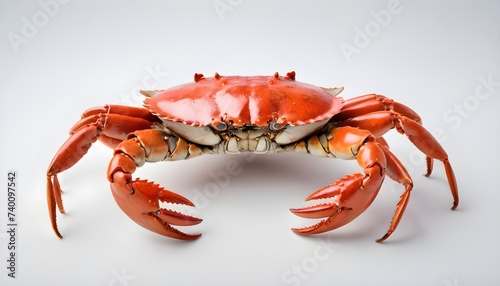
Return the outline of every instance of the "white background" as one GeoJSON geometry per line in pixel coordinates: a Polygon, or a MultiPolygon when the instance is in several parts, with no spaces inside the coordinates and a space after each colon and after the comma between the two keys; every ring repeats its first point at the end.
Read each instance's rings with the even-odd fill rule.
{"type": "Polygon", "coordinates": [[[1,135],[0,202],[0,280],[2,285],[374,285],[500,285],[500,192],[498,187],[500,75],[500,1],[256,1],[234,0],[180,1],[1,1],[0,6],[0,125],[1,135]],[[315,237],[302,237],[291,232],[289,228],[313,224],[290,213],[287,208],[303,206],[308,194],[359,168],[354,162],[336,161],[297,154],[258,156],[208,156],[189,161],[152,164],[139,169],[136,176],[151,179],[195,201],[199,208],[191,212],[205,220],[201,225],[183,229],[189,233],[203,232],[202,238],[194,242],[178,241],[147,232],[128,219],[114,203],[104,174],[112,152],[98,143],[80,163],[60,176],[68,215],[58,217],[63,240],[56,238],[50,227],[45,198],[46,167],[84,109],[109,103],[140,105],[139,88],[164,88],[191,81],[194,73],[233,75],[281,74],[296,70],[298,80],[326,87],[345,86],[342,96],[348,98],[376,91],[414,108],[449,153],[459,184],[461,204],[455,212],[450,210],[452,201],[441,162],[436,162],[432,178],[425,178],[422,156],[405,138],[394,132],[387,136],[393,150],[406,165],[416,183],[407,211],[394,235],[382,245],[373,241],[385,233],[403,188],[388,179],[373,205],[359,218],[343,228],[315,237]],[[18,171],[17,279],[7,277],[6,199],[8,170],[18,171]],[[222,180],[228,167],[238,173],[222,180]]]}

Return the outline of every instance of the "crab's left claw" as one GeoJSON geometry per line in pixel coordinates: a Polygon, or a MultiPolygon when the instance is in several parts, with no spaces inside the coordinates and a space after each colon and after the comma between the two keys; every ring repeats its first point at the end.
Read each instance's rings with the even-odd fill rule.
{"type": "Polygon", "coordinates": [[[323,233],[340,227],[352,221],[369,207],[377,194],[383,181],[383,172],[378,164],[365,168],[366,177],[359,173],[346,176],[337,181],[333,184],[319,190],[308,197],[305,201],[328,198],[333,198],[333,202],[324,203],[302,208],[289,209],[293,214],[306,218],[326,218],[314,225],[301,228],[292,228],[294,232],[305,235],[323,233]]]}
{"type": "Polygon", "coordinates": [[[312,219],[325,218],[325,219],[314,225],[301,228],[292,228],[293,231],[299,234],[316,234],[332,230],[346,224],[354,219],[353,214],[353,208],[345,206],[344,205],[342,197],[345,194],[351,193],[359,189],[362,184],[362,175],[358,173],[350,176],[347,176],[337,181],[333,184],[323,188],[317,191],[308,197],[306,201],[325,198],[335,198],[334,202],[323,203],[312,206],[300,208],[294,208],[290,209],[291,212],[300,217],[312,219]]]}
{"type": "Polygon", "coordinates": [[[309,196],[305,201],[320,199],[333,198],[333,202],[303,208],[291,209],[291,212],[299,216],[307,218],[327,218],[312,226],[291,229],[298,234],[316,234],[332,230],[340,227],[350,222],[366,210],[376,197],[385,177],[387,162],[383,147],[379,144],[371,134],[361,130],[349,127],[342,127],[331,130],[331,134],[332,139],[329,143],[329,149],[337,156],[341,156],[345,158],[355,158],[364,171],[364,175],[359,173],[346,176],[336,181],[332,184],[321,189],[309,196]]]}
{"type": "Polygon", "coordinates": [[[304,234],[317,234],[338,228],[350,222],[366,210],[374,200],[380,189],[386,175],[405,186],[405,191],[399,201],[388,231],[376,242],[381,242],[385,240],[393,233],[400,221],[407,205],[413,185],[410,175],[398,159],[389,150],[385,144],[367,135],[362,131],[348,127],[334,129],[330,148],[341,155],[352,151],[355,158],[364,171],[364,175],[360,173],[348,175],[317,191],[308,197],[305,201],[321,199],[332,198],[333,202],[329,202],[302,208],[291,209],[292,213],[305,218],[326,218],[313,226],[292,229],[295,233],[304,234]],[[338,144],[334,140],[347,143],[347,139],[353,140],[354,144],[348,146],[347,150],[341,152],[344,145],[338,144]]]}
{"type": "Polygon", "coordinates": [[[202,234],[187,234],[171,226],[173,225],[184,226],[191,226],[199,223],[203,220],[198,218],[160,207],[160,202],[179,204],[189,206],[194,206],[194,204],[183,196],[167,190],[155,183],[140,179],[133,180],[131,175],[136,167],[134,161],[126,155],[120,153],[115,155],[109,166],[108,172],[111,183],[111,188],[114,198],[121,209],[136,223],[149,230],[162,235],[183,240],[193,240],[199,238],[202,234]]]}

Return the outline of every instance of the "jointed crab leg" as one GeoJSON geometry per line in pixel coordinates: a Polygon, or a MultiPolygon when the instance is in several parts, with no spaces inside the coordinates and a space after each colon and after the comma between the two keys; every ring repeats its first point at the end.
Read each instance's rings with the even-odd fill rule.
{"type": "Polygon", "coordinates": [[[93,143],[98,139],[110,146],[117,145],[126,135],[129,130],[137,130],[151,128],[157,120],[147,110],[140,108],[128,107],[113,105],[107,105],[107,106],[92,108],[83,113],[82,118],[70,131],[70,136],[55,155],[47,170],[47,198],[49,213],[53,230],[58,237],[62,238],[57,226],[56,217],[56,205],[61,213],[65,213],[62,201],[62,192],[57,175],[73,166],[85,155],[93,143]]]}
{"type": "Polygon", "coordinates": [[[362,128],[369,131],[377,137],[381,136],[394,127],[400,134],[406,134],[410,141],[421,151],[426,155],[426,159],[427,171],[425,176],[430,176],[433,168],[433,159],[437,159],[443,162],[454,201],[451,209],[457,209],[459,201],[458,189],[454,173],[448,159],[448,156],[437,140],[422,126],[422,121],[419,115],[410,108],[405,105],[381,95],[374,94],[370,94],[346,100],[343,109],[331,120],[337,122],[335,126],[352,126],[362,128]]]}
{"type": "Polygon", "coordinates": [[[382,95],[374,94],[369,94],[345,100],[344,106],[340,112],[334,116],[334,121],[342,121],[351,118],[359,116],[361,114],[367,114],[372,112],[381,111],[395,111],[407,117],[420,124],[422,123],[420,116],[414,111],[410,108],[405,105],[395,101],[382,95]]]}
{"type": "MultiPolygon", "coordinates": [[[[346,100],[342,111],[334,117],[336,121],[345,121],[344,124],[348,124],[349,120],[355,117],[358,121],[363,118],[358,114],[366,114],[368,121],[374,123],[377,110],[378,111],[393,111],[405,117],[410,120],[422,125],[422,121],[419,115],[410,108],[403,104],[395,101],[384,96],[375,94],[368,94],[366,95],[346,100]]],[[[429,177],[432,172],[433,166],[433,158],[428,156],[426,158],[427,171],[425,175],[429,177]]],[[[443,161],[445,164],[448,180],[452,180],[453,172],[451,171],[451,167],[448,162],[443,161]]],[[[403,130],[393,124],[393,127],[396,127],[398,132],[404,134],[403,130]]],[[[387,130],[380,130],[380,128],[376,131],[384,133],[387,130]]],[[[455,201],[458,197],[458,195],[454,195],[455,201]]],[[[430,136],[434,144],[435,139],[430,136]]],[[[370,130],[376,127],[372,125],[370,130]]],[[[454,209],[459,204],[454,205],[454,209]]]]}
{"type": "Polygon", "coordinates": [[[192,202],[180,195],[167,190],[157,184],[144,180],[132,180],[132,176],[137,166],[141,166],[146,162],[154,162],[166,160],[182,160],[203,154],[202,150],[196,146],[170,134],[165,130],[149,129],[136,132],[129,135],[129,139],[122,142],[115,150],[115,154],[108,167],[108,179],[111,183],[111,190],[118,205],[133,221],[147,229],[162,235],[185,240],[192,240],[198,238],[201,234],[192,235],[181,232],[170,225],[188,226],[200,223],[201,219],[186,215],[166,209],[160,207],[159,202],[175,203],[190,206],[195,206],[192,202]]]}
{"type": "Polygon", "coordinates": [[[401,196],[389,228],[386,234],[381,238],[376,241],[381,242],[387,239],[391,235],[398,225],[400,221],[408,203],[411,191],[413,187],[413,183],[411,178],[408,172],[401,162],[397,158],[386,146],[381,146],[381,148],[384,153],[387,163],[386,171],[386,175],[395,181],[405,186],[405,191],[401,196]]]}
{"type": "Polygon", "coordinates": [[[435,159],[442,161],[444,165],[453,199],[452,211],[458,207],[459,201],[458,189],[455,176],[446,152],[435,138],[420,124],[399,113],[392,111],[380,111],[370,113],[356,117],[340,122],[337,126],[352,126],[371,131],[375,136],[381,136],[391,129],[396,128],[401,134],[405,134],[414,145],[427,156],[427,169],[426,176],[430,175],[432,171],[432,160],[435,159]]]}
{"type": "Polygon", "coordinates": [[[130,107],[117,105],[106,105],[104,106],[94,107],[87,110],[82,114],[81,120],[76,123],[70,130],[70,134],[73,134],[83,127],[100,122],[104,125],[103,133],[98,139],[110,148],[114,149],[122,141],[126,139],[127,134],[136,131],[151,128],[154,124],[162,122],[157,117],[152,114],[145,108],[130,107]]]}
{"type": "Polygon", "coordinates": [[[305,150],[309,153],[314,155],[339,157],[347,159],[357,159],[360,166],[364,169],[365,175],[356,174],[345,177],[309,196],[306,200],[334,197],[334,203],[328,203],[297,209],[290,209],[293,213],[306,218],[315,218],[328,217],[314,226],[292,230],[301,234],[310,234],[323,232],[337,228],[349,222],[360,214],[371,204],[379,189],[385,174],[405,186],[405,191],[401,197],[387,233],[376,242],[382,242],[393,233],[402,217],[408,202],[413,184],[409,174],[402,164],[389,150],[386,141],[381,137],[389,130],[394,128],[399,132],[406,135],[413,144],[427,156],[427,171],[426,176],[430,175],[432,168],[432,159],[443,161],[453,199],[452,211],[458,206],[459,200],[457,184],[448,156],[437,140],[421,125],[420,117],[408,107],[372,95],[358,98],[348,106],[345,112],[341,111],[338,116],[349,117],[334,124],[326,133],[313,136],[306,141],[299,142],[294,145],[293,149],[297,151],[305,150]],[[380,181],[376,179],[373,170],[376,166],[380,172],[380,181]],[[365,114],[364,108],[371,112],[365,114]],[[395,108],[405,114],[394,111],[395,108]],[[350,117],[357,113],[362,115],[350,117]],[[413,117],[411,120],[407,115],[413,117]]]}

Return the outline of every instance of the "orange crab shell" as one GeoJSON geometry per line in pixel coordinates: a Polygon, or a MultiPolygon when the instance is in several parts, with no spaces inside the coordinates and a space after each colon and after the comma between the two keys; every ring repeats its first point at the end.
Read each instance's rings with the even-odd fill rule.
{"type": "Polygon", "coordinates": [[[283,127],[287,124],[292,126],[308,124],[328,119],[339,112],[343,105],[343,99],[335,96],[341,92],[342,88],[327,89],[304,83],[295,81],[295,72],[290,72],[284,77],[277,74],[273,76],[221,76],[216,73],[214,77],[206,78],[199,74],[195,74],[195,82],[174,87],[166,90],[148,91],[140,91],[148,97],[145,101],[145,105],[154,114],[166,121],[179,122],[193,126],[216,126],[221,122],[237,127],[250,126],[263,127],[276,122],[278,127],[283,127]]]}

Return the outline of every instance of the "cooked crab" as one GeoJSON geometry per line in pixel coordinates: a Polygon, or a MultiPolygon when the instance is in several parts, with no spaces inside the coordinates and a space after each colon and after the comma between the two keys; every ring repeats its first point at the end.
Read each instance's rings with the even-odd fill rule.
{"type": "Polygon", "coordinates": [[[447,154],[438,142],[422,125],[420,117],[410,108],[381,95],[369,94],[345,100],[338,96],[343,88],[323,88],[296,81],[294,71],[285,76],[224,76],[217,74],[209,79],[195,73],[194,82],[164,90],[142,91],[145,96],[144,108],[110,105],[88,109],[70,131],[70,136],[56,154],[47,171],[47,199],[52,227],[58,237],[62,237],[56,224],[56,207],[64,214],[58,174],[71,167],[83,157],[94,141],[98,140],[115,150],[107,171],[107,178],[111,184],[111,191],[118,205],[130,218],[143,227],[159,234],[179,239],[190,240],[198,238],[201,234],[186,234],[171,225],[189,226],[201,223],[201,219],[160,207],[160,202],[164,202],[195,206],[188,199],[147,180],[132,179],[132,173],[147,162],[186,160],[205,154],[234,154],[244,152],[263,154],[287,152],[300,152],[317,156],[357,160],[363,172],[348,175],[313,193],[306,200],[329,198],[334,199],[313,206],[291,209],[294,214],[307,218],[325,218],[310,227],[292,229],[298,234],[315,234],[332,230],[349,223],[368,208],[378,193],[386,175],[405,187],[388,230],[377,242],[384,241],[393,233],[401,219],[409,200],[413,184],[408,171],[391,151],[382,136],[392,128],[405,135],[426,156],[427,176],[431,175],[434,159],[443,162],[453,199],[452,210],[458,206],[459,200],[456,180],[447,154]]]}

